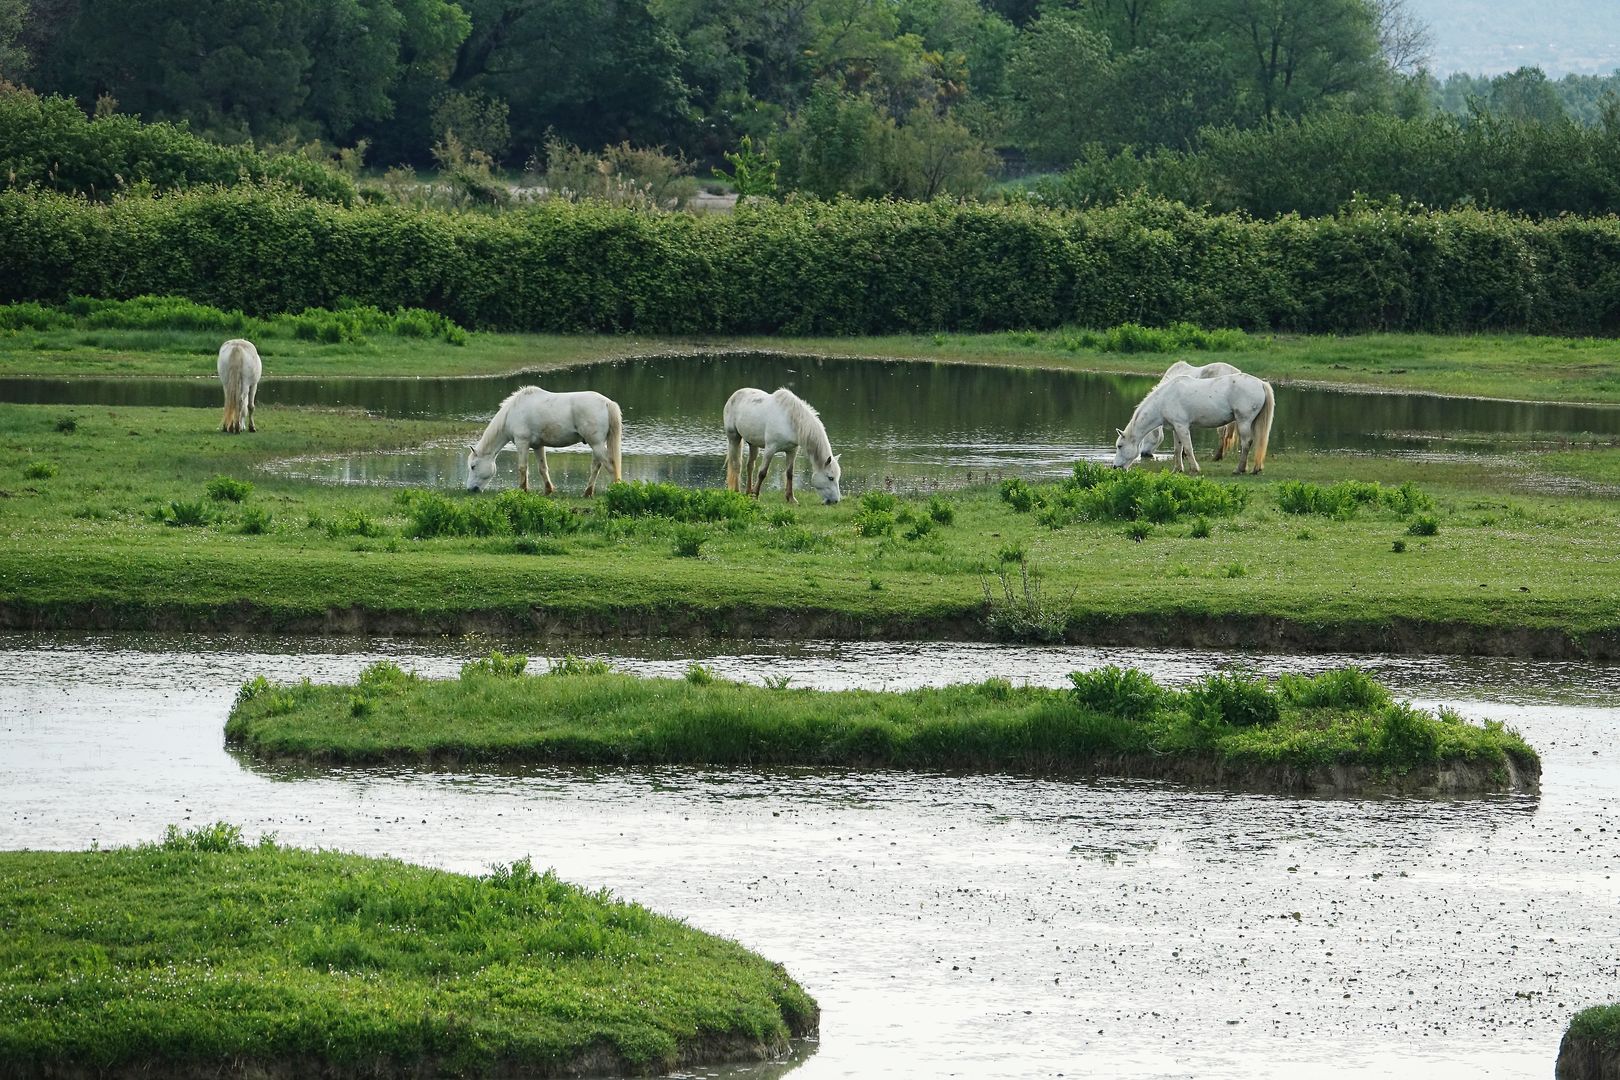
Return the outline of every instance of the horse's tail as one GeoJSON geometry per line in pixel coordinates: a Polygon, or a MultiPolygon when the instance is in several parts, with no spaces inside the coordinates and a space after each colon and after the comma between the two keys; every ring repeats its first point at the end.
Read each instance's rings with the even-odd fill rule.
{"type": "Polygon", "coordinates": [[[608,400],[608,422],[607,445],[615,484],[622,481],[621,443],[622,439],[622,415],[620,407],[616,402],[608,400]]]}
{"type": "Polygon", "coordinates": [[[1253,443],[1250,461],[1252,472],[1258,473],[1263,469],[1268,445],[1270,431],[1274,416],[1274,392],[1270,383],[1262,381],[1264,392],[1264,403],[1253,421],[1253,443]]]}
{"type": "Polygon", "coordinates": [[[222,349],[220,374],[224,389],[224,416],[220,430],[228,432],[240,431],[247,409],[247,389],[245,384],[246,354],[240,342],[231,340],[222,349]]]}
{"type": "Polygon", "coordinates": [[[741,448],[742,440],[739,432],[734,425],[731,408],[732,402],[728,400],[723,416],[723,423],[727,439],[726,466],[726,479],[727,489],[731,491],[742,490],[740,473],[742,453],[741,448]]]}

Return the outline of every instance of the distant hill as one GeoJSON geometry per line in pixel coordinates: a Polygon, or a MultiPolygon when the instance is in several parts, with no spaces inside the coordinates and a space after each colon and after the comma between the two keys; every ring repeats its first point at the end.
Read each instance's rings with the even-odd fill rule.
{"type": "Polygon", "coordinates": [[[1494,74],[1525,66],[1540,66],[1551,78],[1570,73],[1608,74],[1620,67],[1620,0],[1408,0],[1409,11],[1430,25],[1434,41],[1433,71],[1441,77],[1453,71],[1494,74]]]}

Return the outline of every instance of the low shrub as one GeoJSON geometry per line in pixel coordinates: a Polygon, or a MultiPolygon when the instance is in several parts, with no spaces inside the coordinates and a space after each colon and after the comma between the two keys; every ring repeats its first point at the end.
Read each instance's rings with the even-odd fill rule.
{"type": "Polygon", "coordinates": [[[527,666],[529,657],[521,654],[509,656],[498,650],[492,650],[487,656],[475,659],[463,664],[460,669],[460,678],[465,679],[484,677],[497,677],[504,678],[515,677],[522,674],[527,666]]]}
{"type": "Polygon", "coordinates": [[[336,518],[325,522],[325,531],[330,538],[350,537],[375,538],[384,535],[387,531],[384,526],[362,511],[349,509],[342,512],[336,518]]]}
{"type": "Polygon", "coordinates": [[[1431,514],[1419,514],[1408,524],[1407,533],[1414,536],[1433,536],[1438,534],[1439,530],[1438,518],[1431,514]]]}
{"type": "Polygon", "coordinates": [[[954,506],[950,501],[938,496],[934,496],[929,499],[927,510],[930,519],[937,524],[944,526],[949,526],[954,522],[955,512],[954,506]]]}
{"type": "Polygon", "coordinates": [[[240,503],[251,495],[253,488],[252,483],[221,475],[217,475],[208,481],[205,487],[205,493],[215,501],[227,501],[240,503]]]}
{"type": "Polygon", "coordinates": [[[245,507],[241,512],[238,519],[237,532],[244,535],[261,535],[269,532],[272,524],[272,516],[263,507],[245,507]]]}
{"type": "Polygon", "coordinates": [[[1298,515],[1313,514],[1347,520],[1363,508],[1379,508],[1404,516],[1435,507],[1432,498],[1409,482],[1393,488],[1375,482],[1348,480],[1326,486],[1302,481],[1284,481],[1276,486],[1277,505],[1285,512],[1298,515]]]}
{"type": "Polygon", "coordinates": [[[1132,720],[1146,720],[1172,698],[1172,693],[1162,688],[1147,674],[1137,669],[1108,665],[1092,671],[1070,673],[1069,677],[1073,687],[1071,692],[1075,701],[1084,708],[1132,720]]]}
{"type": "Polygon", "coordinates": [[[1091,462],[1078,462],[1071,477],[1060,484],[1033,485],[1016,478],[1002,482],[1001,498],[1017,512],[1037,511],[1038,522],[1056,529],[1077,521],[1112,520],[1167,524],[1189,516],[1233,516],[1247,506],[1247,489],[1181,473],[1113,469],[1091,462]]]}
{"type": "Polygon", "coordinates": [[[1184,693],[1194,716],[1204,723],[1220,723],[1236,727],[1266,726],[1276,723],[1281,718],[1281,709],[1277,696],[1265,680],[1233,672],[1223,672],[1204,677],[1184,693]]]}
{"type": "Polygon", "coordinates": [[[700,528],[689,525],[683,525],[676,530],[672,550],[672,556],[683,558],[701,558],[702,547],[709,535],[700,528]]]}
{"type": "Polygon", "coordinates": [[[609,662],[599,659],[584,659],[570,654],[566,654],[550,664],[545,675],[560,677],[601,675],[612,673],[614,669],[609,662]]]}
{"type": "Polygon", "coordinates": [[[694,661],[685,669],[684,678],[690,684],[698,686],[705,686],[713,684],[716,680],[716,675],[712,669],[694,661]]]}
{"type": "Polygon", "coordinates": [[[43,461],[35,461],[26,465],[23,470],[23,476],[28,479],[49,479],[55,477],[58,472],[58,468],[54,463],[43,461]]]}
{"type": "Polygon", "coordinates": [[[171,501],[167,508],[160,508],[155,515],[156,519],[171,527],[202,527],[211,524],[215,518],[215,513],[208,504],[200,500],[180,501],[171,501]]]}
{"type": "Polygon", "coordinates": [[[601,511],[608,516],[625,517],[657,517],[682,522],[751,521],[760,513],[757,501],[740,492],[726,490],[688,489],[675,484],[658,482],[619,482],[608,486],[601,499],[601,511]]]}
{"type": "Polygon", "coordinates": [[[485,537],[501,535],[534,536],[560,536],[579,531],[580,518],[557,500],[532,492],[508,490],[492,497],[472,497],[454,500],[438,492],[411,490],[399,494],[395,499],[410,518],[405,530],[407,536],[419,539],[442,537],[485,537]]]}
{"type": "Polygon", "coordinates": [[[854,532],[861,537],[875,538],[893,534],[896,524],[896,516],[887,510],[861,509],[856,512],[853,519],[854,532]]]}
{"type": "Polygon", "coordinates": [[[1278,679],[1277,690],[1284,700],[1295,706],[1305,708],[1328,708],[1344,710],[1371,710],[1380,708],[1391,703],[1390,693],[1364,669],[1352,665],[1325,671],[1313,677],[1285,674],[1278,679]]]}

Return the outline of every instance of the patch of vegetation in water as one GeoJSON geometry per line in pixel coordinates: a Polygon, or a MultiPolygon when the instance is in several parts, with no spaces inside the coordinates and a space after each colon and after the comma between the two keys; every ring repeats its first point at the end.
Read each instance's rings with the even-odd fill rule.
{"type": "Polygon", "coordinates": [[[1497,787],[1506,787],[1507,768],[1538,772],[1538,756],[1515,732],[1494,721],[1476,726],[1445,710],[1433,715],[1396,701],[1366,674],[1353,669],[1268,680],[1231,673],[1209,676],[1180,691],[1161,686],[1142,673],[1111,668],[1074,674],[1072,691],[989,683],[897,692],[768,689],[724,680],[694,664],[684,680],[640,678],[617,673],[559,668],[541,676],[524,676],[501,657],[500,671],[470,664],[455,681],[363,677],[357,686],[292,685],[268,693],[257,684],[235,704],[226,727],[228,739],[266,757],[353,764],[410,761],[421,763],[530,762],[655,765],[841,766],[1059,774],[1093,772],[1123,758],[1155,759],[1173,776],[1178,762],[1201,774],[1211,762],[1232,770],[1281,766],[1298,774],[1336,765],[1364,766],[1393,776],[1459,762],[1501,771],[1497,787]],[[357,693],[368,699],[363,711],[352,708],[357,693]]]}
{"type": "Polygon", "coordinates": [[[85,852],[0,852],[0,1073],[11,1076],[91,1077],[254,1072],[260,1075],[574,1075],[578,1070],[644,1073],[753,1051],[765,1055],[817,1027],[818,1007],[781,969],[740,947],[601,892],[586,892],[520,860],[476,878],[382,859],[245,842],[237,827],[222,822],[136,848],[85,852]]]}

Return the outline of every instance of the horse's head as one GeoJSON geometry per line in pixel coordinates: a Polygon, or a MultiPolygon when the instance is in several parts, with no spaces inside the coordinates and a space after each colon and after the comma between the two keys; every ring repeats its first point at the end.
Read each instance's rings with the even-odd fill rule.
{"type": "Polygon", "coordinates": [[[831,455],[825,461],[817,462],[813,461],[810,479],[811,485],[823,499],[825,504],[837,504],[841,499],[840,483],[841,471],[838,455],[831,455]]]}
{"type": "Polygon", "coordinates": [[[492,453],[486,456],[480,456],[476,448],[469,450],[467,465],[467,490],[473,492],[481,491],[490,484],[496,474],[496,455],[492,453]]]}
{"type": "Polygon", "coordinates": [[[1117,436],[1115,447],[1115,453],[1112,463],[1115,468],[1128,468],[1140,458],[1146,441],[1133,438],[1127,438],[1125,431],[1116,428],[1117,436]]]}

